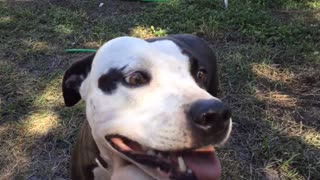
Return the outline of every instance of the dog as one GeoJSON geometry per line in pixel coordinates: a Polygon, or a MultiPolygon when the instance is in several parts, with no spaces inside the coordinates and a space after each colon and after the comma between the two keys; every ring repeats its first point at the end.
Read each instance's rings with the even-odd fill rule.
{"type": "Polygon", "coordinates": [[[159,38],[143,39],[126,36],[113,39],[107,42],[94,53],[75,62],[67,69],[63,77],[62,88],[65,105],[69,107],[78,103],[81,99],[85,100],[87,121],[83,123],[80,133],[73,150],[71,161],[71,177],[75,180],[106,179],[118,180],[181,179],[197,179],[201,180],[212,179],[218,179],[221,175],[221,166],[214,149],[213,145],[223,144],[228,138],[232,129],[231,110],[221,100],[217,98],[218,86],[217,66],[215,54],[204,40],[196,36],[187,34],[177,34],[159,38]]]}

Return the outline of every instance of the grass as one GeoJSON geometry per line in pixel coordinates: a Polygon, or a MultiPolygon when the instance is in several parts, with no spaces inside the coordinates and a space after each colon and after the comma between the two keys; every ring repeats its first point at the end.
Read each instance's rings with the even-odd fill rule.
{"type": "Polygon", "coordinates": [[[233,113],[234,127],[231,138],[225,146],[218,149],[223,168],[223,179],[316,179],[320,177],[320,68],[320,3],[315,0],[298,1],[294,0],[277,1],[273,0],[246,0],[230,1],[228,10],[224,8],[223,1],[213,0],[173,0],[161,3],[144,3],[125,1],[105,1],[103,6],[99,8],[100,2],[71,0],[65,1],[43,1],[0,1],[0,158],[0,179],[30,178],[43,179],[69,178],[69,169],[70,151],[80,125],[84,119],[83,102],[72,109],[63,107],[60,83],[64,70],[76,59],[83,54],[66,54],[63,50],[67,48],[97,48],[109,39],[122,35],[129,35],[146,38],[175,33],[190,33],[198,35],[208,41],[218,56],[220,77],[220,97],[232,107],[233,113]]]}

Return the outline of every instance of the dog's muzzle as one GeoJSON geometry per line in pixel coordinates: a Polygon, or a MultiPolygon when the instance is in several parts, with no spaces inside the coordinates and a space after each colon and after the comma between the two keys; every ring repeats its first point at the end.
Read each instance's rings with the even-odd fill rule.
{"type": "Polygon", "coordinates": [[[112,149],[122,158],[126,161],[135,165],[144,171],[152,177],[156,179],[169,179],[192,180],[219,179],[221,172],[221,165],[214,148],[211,144],[221,143],[227,136],[230,131],[230,122],[231,112],[219,99],[212,99],[208,100],[198,100],[190,105],[186,113],[190,129],[192,132],[194,141],[194,147],[172,151],[161,151],[140,145],[139,143],[120,135],[111,135],[105,137],[111,149],[112,149]]]}

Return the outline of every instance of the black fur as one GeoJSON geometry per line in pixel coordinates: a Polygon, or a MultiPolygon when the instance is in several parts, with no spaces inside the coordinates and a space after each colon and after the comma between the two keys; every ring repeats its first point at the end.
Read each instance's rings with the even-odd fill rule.
{"type": "Polygon", "coordinates": [[[63,79],[62,85],[62,89],[64,100],[66,106],[69,107],[74,105],[81,100],[81,95],[80,97],[79,89],[83,80],[86,78],[89,73],[91,69],[92,62],[95,55],[95,53],[93,53],[77,61],[71,65],[65,73],[63,79]]]}
{"type": "Polygon", "coordinates": [[[124,77],[121,71],[122,70],[114,69],[116,68],[111,68],[108,72],[100,77],[98,81],[98,87],[104,92],[108,94],[111,94],[117,87],[117,85],[118,83],[123,81],[123,77],[124,77]]]}
{"type": "Polygon", "coordinates": [[[191,65],[190,70],[194,79],[198,83],[200,87],[204,86],[204,87],[211,95],[216,97],[218,92],[218,77],[216,57],[212,50],[206,42],[198,37],[193,35],[187,34],[177,34],[175,35],[171,35],[164,37],[148,39],[147,42],[152,42],[162,40],[171,40],[180,47],[183,53],[190,57],[191,62],[190,63],[191,65]],[[200,82],[196,77],[197,72],[201,69],[205,70],[207,73],[207,81],[202,85],[203,82],[200,82]]]}

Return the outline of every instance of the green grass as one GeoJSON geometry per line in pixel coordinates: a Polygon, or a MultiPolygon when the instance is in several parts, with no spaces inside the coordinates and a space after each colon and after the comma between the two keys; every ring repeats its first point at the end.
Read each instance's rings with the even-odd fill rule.
{"type": "Polygon", "coordinates": [[[320,3],[316,0],[286,0],[282,1],[270,0],[245,0],[231,1],[227,10],[221,0],[173,0],[161,3],[143,3],[124,1],[110,1],[100,8],[98,2],[70,0],[66,1],[0,1],[0,158],[0,179],[29,178],[51,179],[58,178],[69,179],[69,169],[70,151],[80,125],[84,119],[83,103],[71,109],[63,106],[60,83],[64,71],[72,62],[84,54],[66,54],[63,49],[72,48],[97,48],[109,39],[123,35],[129,35],[146,38],[175,33],[190,33],[198,35],[208,41],[218,56],[220,81],[220,97],[232,107],[233,112],[234,128],[229,142],[217,150],[223,166],[223,179],[317,179],[320,175],[320,72],[320,3]]]}

